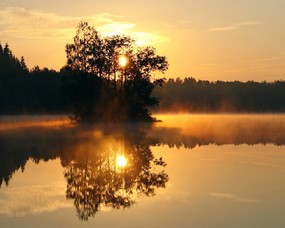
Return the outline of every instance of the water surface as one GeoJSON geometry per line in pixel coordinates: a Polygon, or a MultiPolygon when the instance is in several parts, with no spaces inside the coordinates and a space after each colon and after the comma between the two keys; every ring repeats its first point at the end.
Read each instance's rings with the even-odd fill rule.
{"type": "Polygon", "coordinates": [[[74,126],[63,117],[41,117],[1,118],[0,137],[0,227],[6,227],[60,227],[64,226],[75,227],[254,227],[284,227],[285,179],[285,115],[161,115],[157,118],[164,121],[153,126],[110,126],[74,126]]]}

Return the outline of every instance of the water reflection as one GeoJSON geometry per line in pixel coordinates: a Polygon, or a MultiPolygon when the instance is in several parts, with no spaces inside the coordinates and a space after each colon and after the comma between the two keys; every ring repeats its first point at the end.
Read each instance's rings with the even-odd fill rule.
{"type": "Polygon", "coordinates": [[[159,143],[173,147],[195,148],[197,146],[214,144],[215,145],[224,145],[231,144],[236,145],[245,144],[249,145],[260,144],[272,144],[280,146],[285,145],[285,140],[284,136],[285,130],[285,115],[241,115],[243,114],[235,115],[197,115],[162,115],[157,118],[165,120],[150,133],[154,136],[159,138],[159,143]]]}
{"type": "Polygon", "coordinates": [[[141,195],[154,196],[156,188],[164,187],[168,180],[168,176],[163,170],[158,168],[166,165],[162,158],[156,159],[151,152],[149,142],[145,140],[143,132],[139,132],[135,139],[131,136],[120,139],[121,135],[116,139],[106,135],[99,137],[97,135],[96,140],[88,140],[88,142],[81,143],[71,156],[66,156],[62,158],[62,162],[65,169],[64,175],[67,180],[67,184],[66,197],[74,200],[74,204],[76,208],[78,217],[83,220],[88,220],[88,218],[95,215],[99,211],[102,206],[107,207],[111,207],[115,209],[127,208],[134,204],[137,196],[141,195]]]}
{"type": "Polygon", "coordinates": [[[66,191],[66,198],[73,200],[79,219],[84,220],[94,216],[102,207],[110,207],[115,209],[128,208],[134,204],[138,196],[144,195],[149,196],[154,196],[157,188],[164,188],[169,178],[163,169],[166,165],[162,158],[155,158],[149,146],[157,144],[154,139],[147,136],[148,128],[129,126],[122,127],[122,126],[102,128],[98,127],[81,126],[72,128],[60,129],[35,128],[15,129],[9,131],[1,132],[1,143],[0,149],[1,153],[0,166],[0,188],[4,181],[7,186],[14,173],[20,168],[23,172],[27,161],[31,159],[36,163],[42,160],[46,161],[50,159],[60,158],[62,166],[64,167],[64,176],[67,182],[66,191]]]}
{"type": "Polygon", "coordinates": [[[95,126],[48,126],[39,124],[31,126],[26,124],[14,125],[0,129],[0,188],[4,183],[8,186],[13,174],[18,170],[24,171],[27,161],[31,160],[36,163],[53,159],[59,158],[64,169],[64,176],[67,182],[66,191],[66,197],[74,202],[78,217],[82,220],[87,220],[94,215],[101,209],[105,207],[117,209],[130,207],[137,201],[137,197],[142,195],[153,196],[158,188],[165,187],[169,179],[168,175],[164,172],[165,163],[162,158],[155,158],[151,150],[152,146],[164,145],[189,148],[193,148],[202,145],[214,144],[219,145],[232,144],[236,145],[243,144],[266,144],[285,145],[284,135],[285,129],[285,116],[221,116],[203,116],[198,119],[187,117],[187,121],[181,117],[176,118],[172,121],[165,121],[154,126],[95,126]]]}

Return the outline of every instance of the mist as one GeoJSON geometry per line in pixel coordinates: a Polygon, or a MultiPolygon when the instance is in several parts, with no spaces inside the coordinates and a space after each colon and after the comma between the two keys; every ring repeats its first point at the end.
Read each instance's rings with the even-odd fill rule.
{"type": "Polygon", "coordinates": [[[175,79],[169,79],[164,83],[162,87],[156,87],[153,93],[156,96],[160,99],[160,105],[153,110],[154,112],[161,113],[213,113],[281,113],[285,111],[285,81],[265,82],[259,82],[251,81],[245,82],[235,81],[231,82],[223,81],[218,81],[212,82],[204,80],[197,80],[194,78],[187,78],[183,79],[177,78],[175,79]]]}

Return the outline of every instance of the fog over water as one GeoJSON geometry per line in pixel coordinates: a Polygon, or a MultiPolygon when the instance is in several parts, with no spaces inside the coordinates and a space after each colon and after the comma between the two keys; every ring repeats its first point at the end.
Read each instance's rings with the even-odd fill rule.
{"type": "MultiPolygon", "coordinates": [[[[187,148],[187,140],[193,140],[193,144],[240,144],[244,143],[248,144],[269,143],[284,145],[285,141],[283,134],[285,131],[285,115],[279,114],[192,114],[182,114],[178,115],[174,114],[157,114],[156,118],[163,121],[155,124],[147,133],[158,140],[160,143],[169,144],[183,143],[187,148]]],[[[23,131],[31,134],[38,135],[36,131],[55,132],[63,137],[75,131],[79,133],[88,129],[94,128],[97,131],[106,130],[112,132],[112,130],[118,131],[123,125],[101,124],[93,125],[87,128],[87,125],[77,126],[64,116],[5,116],[0,118],[0,132],[3,136],[8,135],[13,131],[14,139],[17,140],[17,136],[23,131]]]]}
{"type": "Polygon", "coordinates": [[[153,125],[139,124],[118,124],[76,125],[63,116],[8,116],[0,118],[0,227],[29,227],[38,223],[43,227],[58,227],[63,223],[70,227],[172,227],[176,226],[185,227],[284,227],[284,218],[285,165],[285,115],[231,115],[189,114],[187,115],[155,115],[163,122],[158,122],[153,125]],[[126,161],[122,164],[117,162],[119,156],[124,156],[126,161]]]}

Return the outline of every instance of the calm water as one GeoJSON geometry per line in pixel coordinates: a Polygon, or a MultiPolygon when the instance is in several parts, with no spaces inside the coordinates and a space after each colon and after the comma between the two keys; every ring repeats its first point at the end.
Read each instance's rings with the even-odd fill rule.
{"type": "Polygon", "coordinates": [[[285,115],[159,115],[162,122],[152,126],[73,126],[63,117],[20,117],[0,117],[0,227],[196,227],[259,227],[285,227],[285,119],[285,115]]]}

